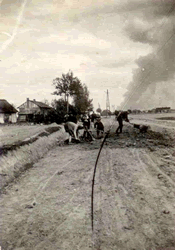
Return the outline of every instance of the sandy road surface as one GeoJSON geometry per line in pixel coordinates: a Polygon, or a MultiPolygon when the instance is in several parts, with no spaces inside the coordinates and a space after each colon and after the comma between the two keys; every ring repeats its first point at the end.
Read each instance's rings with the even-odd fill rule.
{"type": "Polygon", "coordinates": [[[94,209],[94,230],[92,234],[91,227],[90,208],[92,175],[95,162],[100,144],[100,140],[96,140],[93,145],[81,144],[58,147],[52,150],[31,169],[21,176],[12,186],[7,188],[6,193],[2,195],[1,203],[2,249],[11,250],[41,250],[88,249],[105,250],[109,249],[124,250],[146,250],[175,249],[175,151],[171,140],[167,137],[163,137],[159,134],[151,133],[147,135],[140,134],[128,126],[124,130],[124,134],[117,137],[113,134],[108,138],[100,157],[96,175],[94,209]]]}

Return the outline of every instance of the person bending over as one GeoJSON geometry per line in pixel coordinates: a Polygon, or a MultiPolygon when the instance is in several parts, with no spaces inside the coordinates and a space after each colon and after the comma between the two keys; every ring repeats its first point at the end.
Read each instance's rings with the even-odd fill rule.
{"type": "Polygon", "coordinates": [[[72,137],[76,139],[78,142],[79,140],[78,131],[81,129],[83,129],[83,127],[78,125],[78,124],[69,121],[65,123],[64,126],[65,131],[69,134],[69,143],[71,142],[72,138],[72,137]]]}

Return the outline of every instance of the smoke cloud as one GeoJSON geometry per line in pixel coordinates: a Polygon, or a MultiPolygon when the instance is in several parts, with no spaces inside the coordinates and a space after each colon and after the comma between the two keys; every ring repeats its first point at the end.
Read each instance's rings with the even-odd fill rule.
{"type": "MultiPolygon", "coordinates": [[[[137,13],[136,18],[129,19],[126,25],[125,31],[130,38],[135,42],[146,43],[152,47],[152,52],[146,56],[140,57],[136,62],[137,67],[133,72],[133,77],[132,82],[129,83],[125,98],[121,106],[122,109],[136,108],[147,109],[159,106],[175,105],[175,83],[174,79],[175,73],[175,1],[170,0],[162,1],[155,0],[148,3],[149,8],[143,9],[139,4],[139,10],[137,4],[135,10],[137,13]]],[[[131,5],[128,8],[129,11],[131,9],[131,5]]]]}

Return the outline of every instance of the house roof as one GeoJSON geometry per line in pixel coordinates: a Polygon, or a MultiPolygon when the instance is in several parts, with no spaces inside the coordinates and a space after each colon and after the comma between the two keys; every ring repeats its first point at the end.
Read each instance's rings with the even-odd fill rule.
{"type": "Polygon", "coordinates": [[[34,103],[41,108],[44,108],[53,109],[53,108],[46,104],[41,102],[35,101],[33,101],[29,100],[34,103]]]}
{"type": "MultiPolygon", "coordinates": [[[[37,105],[38,107],[48,109],[53,109],[53,108],[46,104],[42,102],[39,102],[35,100],[27,100],[37,105]]],[[[17,108],[19,108],[24,104],[22,104],[17,108]]],[[[25,101],[25,103],[26,103],[26,102],[25,101]]]]}
{"type": "Polygon", "coordinates": [[[4,99],[0,99],[0,113],[14,113],[18,112],[15,108],[4,99]]]}

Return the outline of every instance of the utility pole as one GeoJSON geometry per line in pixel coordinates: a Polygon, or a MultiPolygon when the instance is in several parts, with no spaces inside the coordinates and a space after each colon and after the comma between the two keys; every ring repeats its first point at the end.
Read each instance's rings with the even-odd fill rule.
{"type": "Polygon", "coordinates": [[[67,115],[69,112],[69,95],[67,93],[67,115]]]}
{"type": "MultiPolygon", "coordinates": [[[[109,94],[108,90],[107,89],[107,93],[106,104],[106,110],[108,111],[109,109],[110,112],[110,107],[109,94]]],[[[107,112],[107,114],[108,116],[108,112],[107,112]]]]}

